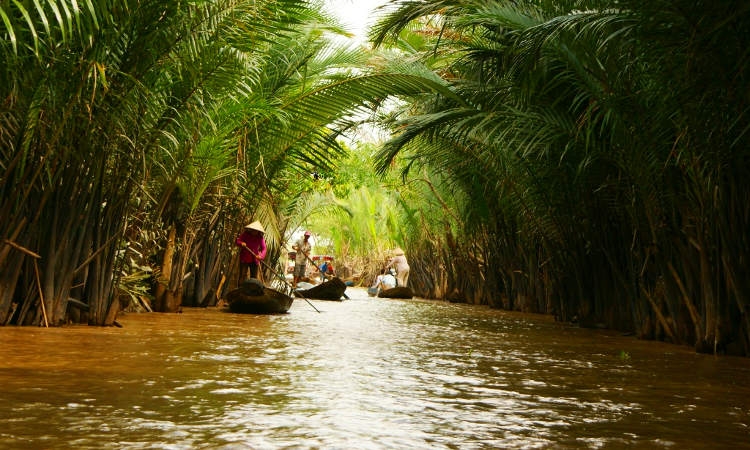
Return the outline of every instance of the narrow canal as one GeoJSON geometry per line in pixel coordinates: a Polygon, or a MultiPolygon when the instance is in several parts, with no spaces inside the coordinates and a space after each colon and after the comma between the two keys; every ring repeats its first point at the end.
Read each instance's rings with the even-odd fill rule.
{"type": "Polygon", "coordinates": [[[123,328],[69,327],[52,329],[0,327],[0,448],[243,449],[376,449],[650,448],[691,449],[750,448],[750,359],[695,354],[690,348],[638,340],[612,331],[581,329],[543,317],[444,303],[368,298],[364,290],[348,289],[351,299],[340,302],[313,301],[320,314],[303,300],[296,300],[288,314],[277,316],[237,315],[215,309],[189,309],[180,314],[127,314],[118,319],[123,328]]]}

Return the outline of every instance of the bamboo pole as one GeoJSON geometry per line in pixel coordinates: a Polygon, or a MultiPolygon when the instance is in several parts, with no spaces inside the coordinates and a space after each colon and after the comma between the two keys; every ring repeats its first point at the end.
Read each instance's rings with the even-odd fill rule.
{"type": "Polygon", "coordinates": [[[43,317],[45,327],[49,327],[44,297],[40,279],[38,265],[37,260],[42,258],[40,255],[14,242],[4,238],[4,243],[34,258],[33,261],[34,261],[35,277],[40,297],[41,306],[43,317]]]}
{"type": "Polygon", "coordinates": [[[41,305],[45,327],[49,326],[46,312],[45,301],[41,285],[38,267],[37,260],[38,259],[34,259],[34,266],[37,284],[39,292],[41,305]]]}
{"type": "Polygon", "coordinates": [[[40,255],[14,242],[7,239],[4,239],[4,243],[32,257],[37,259],[41,259],[40,255]]]}

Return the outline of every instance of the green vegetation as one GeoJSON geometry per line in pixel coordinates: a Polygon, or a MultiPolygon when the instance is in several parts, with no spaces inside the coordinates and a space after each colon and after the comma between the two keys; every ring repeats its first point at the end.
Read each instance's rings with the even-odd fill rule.
{"type": "Polygon", "coordinates": [[[315,3],[300,0],[163,2],[125,0],[87,3],[50,1],[1,3],[0,211],[0,324],[81,323],[110,326],[126,299],[143,297],[146,280],[155,282],[153,307],[160,312],[210,302],[225,285],[235,265],[233,239],[246,222],[259,219],[268,231],[269,261],[277,263],[292,232],[302,225],[330,240],[333,253],[368,282],[392,247],[404,247],[412,265],[411,286],[421,296],[555,315],[560,320],[633,331],[640,337],[693,345],[700,351],[750,354],[749,272],[748,136],[748,30],[750,9],[731,1],[710,5],[692,0],[550,1],[397,0],[371,33],[375,50],[352,48],[328,38],[340,29],[315,3]],[[341,141],[367,122],[390,131],[392,138],[380,145],[341,141]]]}
{"type": "MultiPolygon", "coordinates": [[[[552,313],[563,320],[580,319],[579,323],[634,330],[638,336],[694,345],[699,351],[749,353],[750,347],[747,257],[750,220],[746,179],[748,175],[748,35],[743,31],[750,20],[750,9],[733,2],[714,4],[685,0],[629,1],[469,1],[399,2],[401,8],[383,20],[374,32],[375,41],[421,42],[419,47],[408,46],[416,59],[449,83],[454,96],[431,95],[409,103],[395,124],[400,133],[380,151],[381,172],[398,156],[413,166],[444,177],[443,191],[458,195],[458,235],[446,232],[439,248],[450,248],[444,262],[458,289],[468,300],[507,308],[552,313]]],[[[434,260],[433,240],[409,242],[411,258],[434,260]]],[[[437,236],[442,225],[433,223],[429,230],[412,236],[437,236]]]]}

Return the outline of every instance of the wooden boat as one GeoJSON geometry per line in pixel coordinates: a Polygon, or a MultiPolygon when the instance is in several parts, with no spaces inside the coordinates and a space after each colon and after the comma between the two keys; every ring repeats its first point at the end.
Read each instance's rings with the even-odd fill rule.
{"type": "Polygon", "coordinates": [[[293,303],[294,298],[276,290],[265,286],[258,279],[249,279],[242,283],[241,286],[227,293],[225,297],[229,305],[229,311],[234,313],[255,314],[282,314],[287,312],[293,303]]]}
{"type": "Polygon", "coordinates": [[[378,293],[378,297],[383,298],[411,299],[413,296],[413,292],[410,287],[404,286],[399,286],[389,289],[382,290],[378,293]]]}
{"type": "Polygon", "coordinates": [[[295,295],[299,297],[314,299],[324,300],[341,301],[343,296],[345,296],[346,285],[339,277],[335,277],[316,286],[306,289],[299,289],[295,290],[295,295]]]}

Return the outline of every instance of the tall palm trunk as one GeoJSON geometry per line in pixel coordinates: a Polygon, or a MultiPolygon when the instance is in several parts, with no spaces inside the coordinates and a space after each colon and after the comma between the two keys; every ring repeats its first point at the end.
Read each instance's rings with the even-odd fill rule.
{"type": "Polygon", "coordinates": [[[154,310],[158,312],[173,312],[177,311],[179,304],[175,304],[177,300],[174,291],[171,287],[173,283],[173,262],[176,244],[177,226],[173,223],[169,229],[156,287],[155,294],[155,301],[154,310]]]}

